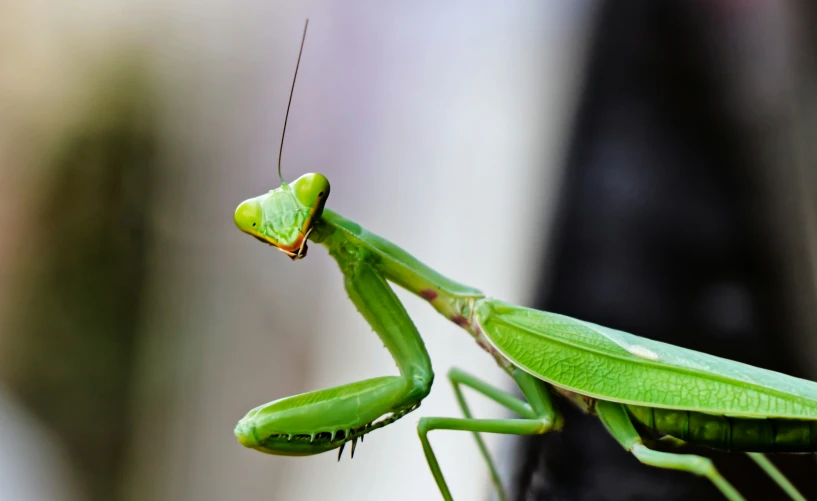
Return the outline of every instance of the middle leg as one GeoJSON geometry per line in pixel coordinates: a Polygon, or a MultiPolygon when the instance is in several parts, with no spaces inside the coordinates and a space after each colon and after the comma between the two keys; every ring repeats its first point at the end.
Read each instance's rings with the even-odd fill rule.
{"type": "Polygon", "coordinates": [[[481,453],[488,465],[500,499],[505,500],[506,496],[499,475],[479,432],[526,435],[543,434],[560,425],[562,421],[550,402],[550,395],[542,382],[518,369],[512,374],[529,403],[461,371],[454,369],[448,375],[454,387],[457,399],[465,418],[428,417],[420,420],[418,431],[428,463],[443,496],[448,501],[453,499],[440,468],[434,452],[428,440],[427,433],[435,429],[446,430],[471,431],[474,435],[481,453]],[[460,388],[461,384],[473,389],[522,416],[524,419],[474,419],[460,388]]]}

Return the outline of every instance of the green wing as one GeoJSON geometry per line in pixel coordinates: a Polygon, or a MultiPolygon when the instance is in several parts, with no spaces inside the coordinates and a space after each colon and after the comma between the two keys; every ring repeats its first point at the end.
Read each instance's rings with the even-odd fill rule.
{"type": "Polygon", "coordinates": [[[561,315],[521,307],[493,300],[484,300],[476,307],[476,318],[485,335],[496,348],[516,365],[535,376],[554,385],[598,399],[652,407],[693,410],[701,412],[739,417],[769,417],[803,419],[817,419],[817,383],[647,339],[561,315]]]}

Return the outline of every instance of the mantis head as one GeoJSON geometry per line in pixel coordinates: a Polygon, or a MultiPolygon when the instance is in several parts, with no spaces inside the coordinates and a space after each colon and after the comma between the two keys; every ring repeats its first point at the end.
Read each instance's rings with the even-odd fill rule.
{"type": "Polygon", "coordinates": [[[285,117],[278,157],[278,175],[281,181],[280,187],[266,194],[242,202],[235,211],[234,220],[238,228],[260,240],[273,246],[285,253],[294,261],[305,257],[307,250],[306,242],[315,223],[319,220],[329,193],[329,183],[326,177],[317,173],[304,174],[291,184],[286,183],[281,173],[282,154],[287,123],[308,25],[308,18],[305,24],[285,117]]]}
{"type": "Polygon", "coordinates": [[[302,176],[290,184],[285,184],[266,194],[246,200],[239,205],[235,212],[234,219],[236,226],[242,231],[277,248],[295,260],[305,257],[307,250],[306,241],[315,223],[319,220],[330,191],[330,186],[327,178],[321,174],[310,173],[302,176]]]}

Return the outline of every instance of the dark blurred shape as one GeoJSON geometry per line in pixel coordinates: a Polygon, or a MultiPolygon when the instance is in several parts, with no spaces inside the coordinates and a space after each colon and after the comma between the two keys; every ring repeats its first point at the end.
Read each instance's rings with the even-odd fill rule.
{"type": "Polygon", "coordinates": [[[98,87],[89,105],[43,160],[47,180],[34,213],[26,215],[27,240],[37,242],[36,251],[25,259],[25,268],[17,274],[11,331],[0,350],[0,376],[39,419],[52,429],[67,451],[73,468],[89,500],[116,500],[123,453],[130,437],[126,409],[130,402],[136,341],[145,279],[147,209],[156,149],[155,126],[145,68],[139,61],[119,54],[120,59],[95,79],[98,87]]]}
{"type": "MultiPolygon", "coordinates": [[[[812,5],[769,2],[641,2],[604,2],[601,9],[568,160],[549,256],[534,306],[704,352],[803,377],[815,378],[805,370],[816,357],[805,352],[815,344],[814,250],[808,224],[814,220],[814,152],[803,148],[802,137],[816,125],[797,108],[815,83],[813,61],[799,58],[809,48],[794,29],[801,19],[814,19],[812,5]]],[[[610,437],[596,418],[586,416],[565,405],[565,430],[523,442],[524,463],[516,484],[520,500],[655,500],[723,499],[707,480],[685,473],[662,470],[640,464],[610,437]]],[[[746,455],[720,453],[686,446],[674,451],[710,455],[726,478],[750,499],[786,499],[785,495],[746,455]]],[[[812,454],[770,456],[808,498],[817,498],[817,465],[812,454]]]]}

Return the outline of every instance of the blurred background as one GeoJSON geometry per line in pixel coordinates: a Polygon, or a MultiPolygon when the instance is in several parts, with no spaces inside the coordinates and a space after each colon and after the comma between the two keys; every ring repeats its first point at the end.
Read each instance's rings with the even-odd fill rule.
{"type": "MultiPolygon", "coordinates": [[[[278,143],[304,19],[311,21],[289,121],[283,164],[286,179],[317,170],[332,181],[330,208],[400,245],[442,273],[511,302],[542,308],[807,378],[817,379],[815,264],[815,113],[814,8],[805,4],[741,1],[702,2],[592,1],[423,2],[409,6],[363,2],[237,0],[232,2],[33,0],[0,3],[0,444],[0,500],[411,500],[440,498],[414,430],[419,417],[460,415],[444,373],[455,365],[512,391],[509,379],[469,338],[414,296],[397,291],[424,336],[439,378],[420,410],[370,436],[351,460],[330,454],[305,458],[272,457],[240,447],[232,433],[236,421],[255,405],[288,395],[396,372],[393,363],[347,298],[336,266],[318,246],[297,263],[235,230],[231,217],[238,202],[277,186],[278,143]]],[[[598,422],[568,410],[565,432],[535,439],[486,436],[515,499],[719,499],[706,481],[641,466],[606,435],[598,422]]],[[[493,499],[486,467],[467,433],[435,432],[431,440],[457,500],[493,499]]],[[[782,497],[742,456],[715,455],[717,463],[751,500],[782,497]]],[[[774,458],[807,495],[817,495],[814,455],[774,458]]],[[[469,394],[475,416],[506,417],[504,410],[469,394]]]]}

